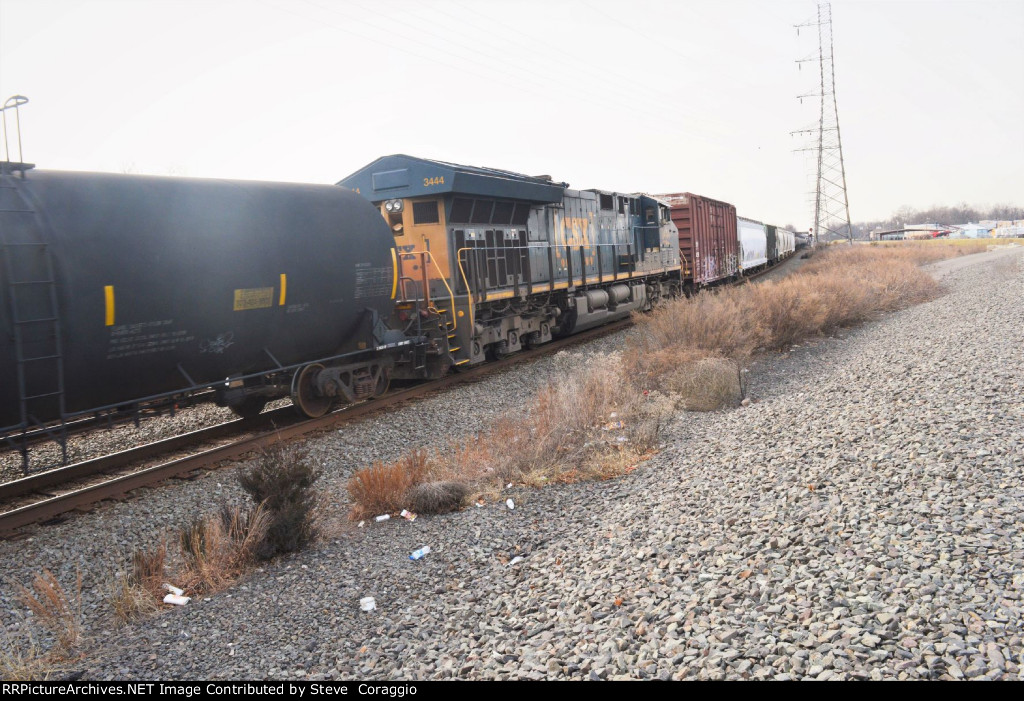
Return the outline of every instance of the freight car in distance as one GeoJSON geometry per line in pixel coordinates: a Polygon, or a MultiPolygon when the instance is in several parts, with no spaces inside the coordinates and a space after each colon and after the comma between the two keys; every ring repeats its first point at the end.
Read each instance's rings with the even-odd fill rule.
{"type": "Polygon", "coordinates": [[[679,232],[679,245],[682,264],[682,278],[688,288],[699,288],[734,279],[740,274],[740,264],[736,209],[731,204],[691,193],[671,193],[658,195],[671,206],[671,217],[679,232]]]}

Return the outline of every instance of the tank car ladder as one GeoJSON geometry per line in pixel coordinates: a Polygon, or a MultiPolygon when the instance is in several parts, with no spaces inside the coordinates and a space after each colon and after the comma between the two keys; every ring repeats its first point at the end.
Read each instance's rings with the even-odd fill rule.
{"type": "Polygon", "coordinates": [[[47,243],[36,240],[11,241],[11,232],[22,231],[27,227],[9,227],[9,223],[17,218],[34,218],[37,214],[24,194],[9,180],[16,166],[21,166],[22,178],[29,165],[4,163],[0,175],[0,255],[4,260],[4,272],[13,333],[22,431],[19,440],[12,441],[21,454],[23,472],[29,472],[28,435],[29,428],[38,427],[61,446],[62,463],[67,463],[67,443],[64,371],[60,318],[53,261],[47,243]],[[61,418],[59,426],[48,428],[35,415],[43,406],[56,407],[61,418]]]}

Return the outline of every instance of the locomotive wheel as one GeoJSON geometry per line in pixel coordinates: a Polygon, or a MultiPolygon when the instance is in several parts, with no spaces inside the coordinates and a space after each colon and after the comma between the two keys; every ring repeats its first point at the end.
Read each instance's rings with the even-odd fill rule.
{"type": "Polygon", "coordinates": [[[239,403],[230,406],[231,411],[236,415],[244,419],[250,419],[255,417],[261,413],[267,404],[266,398],[255,396],[246,398],[239,403]]]}
{"type": "Polygon", "coordinates": [[[319,364],[310,364],[297,371],[293,378],[291,390],[292,401],[299,413],[310,418],[317,418],[327,413],[333,402],[333,398],[320,396],[316,392],[315,382],[317,375],[325,368],[319,364]]]}

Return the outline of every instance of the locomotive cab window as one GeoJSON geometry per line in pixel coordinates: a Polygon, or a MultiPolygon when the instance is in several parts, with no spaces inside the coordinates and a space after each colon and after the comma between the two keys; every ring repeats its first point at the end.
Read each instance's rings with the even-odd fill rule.
{"type": "Polygon", "coordinates": [[[613,196],[606,194],[600,194],[600,210],[613,210],[613,196]]]}
{"type": "Polygon", "coordinates": [[[428,224],[435,224],[439,223],[438,203],[435,199],[430,201],[418,202],[413,203],[413,224],[417,225],[428,224]]]}

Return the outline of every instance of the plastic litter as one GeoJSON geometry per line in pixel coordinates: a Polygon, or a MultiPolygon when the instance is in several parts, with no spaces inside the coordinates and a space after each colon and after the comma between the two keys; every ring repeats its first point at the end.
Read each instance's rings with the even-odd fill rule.
{"type": "Polygon", "coordinates": [[[376,608],[375,597],[364,597],[360,599],[360,609],[365,612],[373,611],[376,608]]]}
{"type": "Polygon", "coordinates": [[[365,523],[364,519],[363,521],[360,521],[358,525],[359,528],[363,528],[365,523]]]}
{"type": "Polygon", "coordinates": [[[525,560],[526,559],[522,556],[517,556],[511,560],[508,564],[510,567],[515,565],[525,560]]]}
{"type": "Polygon", "coordinates": [[[382,515],[376,516],[374,520],[377,522],[382,522],[390,519],[390,514],[384,514],[382,515]]]}
{"type": "Polygon", "coordinates": [[[512,498],[508,498],[505,503],[508,509],[513,510],[515,509],[515,504],[512,498]]]}
{"type": "Polygon", "coordinates": [[[409,556],[411,560],[418,560],[422,558],[427,554],[431,552],[431,548],[429,546],[425,546],[413,552],[409,556]]]}
{"type": "Polygon", "coordinates": [[[417,518],[417,514],[414,513],[407,510],[403,509],[400,515],[404,518],[409,521],[413,521],[417,518]]]}
{"type": "Polygon", "coordinates": [[[178,596],[183,596],[185,591],[168,583],[163,583],[162,587],[172,594],[178,596]]]}
{"type": "Polygon", "coordinates": [[[186,605],[191,599],[191,597],[184,596],[171,593],[168,593],[163,600],[164,603],[182,606],[186,605]]]}

